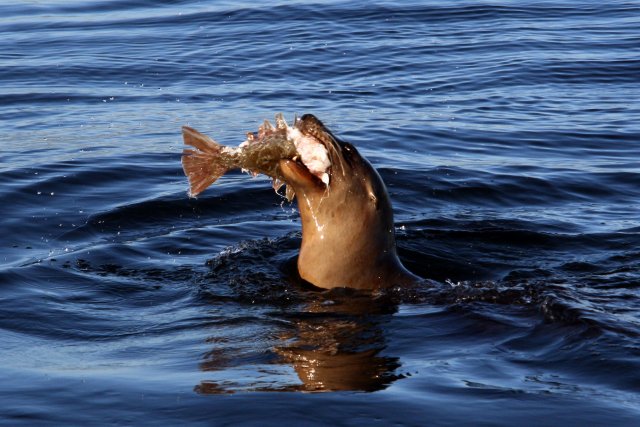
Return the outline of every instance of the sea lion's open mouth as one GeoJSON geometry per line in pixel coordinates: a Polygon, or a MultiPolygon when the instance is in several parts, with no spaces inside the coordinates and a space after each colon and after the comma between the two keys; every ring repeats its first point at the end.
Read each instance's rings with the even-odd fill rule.
{"type": "Polygon", "coordinates": [[[265,130],[286,135],[287,139],[295,145],[296,156],[280,160],[280,170],[283,176],[284,182],[274,178],[274,187],[277,191],[286,181],[287,187],[287,197],[290,201],[299,190],[311,191],[324,193],[330,186],[336,171],[340,172],[343,176],[347,175],[345,167],[345,156],[349,154],[349,144],[340,141],[313,115],[307,114],[295,119],[292,126],[288,125],[280,113],[276,117],[276,127],[267,128],[267,122],[260,128],[259,137],[265,130]]]}
{"type": "Polygon", "coordinates": [[[317,119],[311,115],[307,115],[295,120],[293,126],[286,126],[287,137],[295,144],[298,154],[292,161],[297,165],[295,167],[290,165],[298,176],[303,178],[306,173],[308,180],[315,181],[317,185],[326,188],[330,183],[331,168],[332,164],[331,157],[331,152],[333,148],[333,142],[328,134],[320,131],[319,127],[315,126],[316,122],[321,125],[317,119]]]}
{"type": "Polygon", "coordinates": [[[312,114],[305,114],[300,118],[295,120],[294,126],[288,129],[288,135],[294,142],[301,156],[301,164],[307,168],[311,174],[319,178],[324,184],[328,186],[333,173],[338,170],[345,174],[345,150],[349,150],[346,144],[338,140],[324,124],[312,114]]]}
{"type": "Polygon", "coordinates": [[[299,119],[295,123],[296,128],[304,135],[313,139],[317,143],[321,144],[326,149],[330,165],[330,169],[329,174],[333,177],[338,171],[343,176],[348,175],[350,162],[350,158],[355,150],[351,145],[338,139],[318,118],[311,114],[305,114],[299,119]]]}

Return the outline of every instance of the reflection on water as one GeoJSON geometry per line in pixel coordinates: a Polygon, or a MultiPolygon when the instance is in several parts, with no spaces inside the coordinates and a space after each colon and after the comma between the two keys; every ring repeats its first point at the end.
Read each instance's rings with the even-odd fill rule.
{"type": "MultiPolygon", "coordinates": [[[[385,297],[376,298],[370,295],[356,293],[350,290],[332,290],[324,294],[322,299],[305,304],[300,311],[285,316],[292,329],[279,335],[280,343],[271,349],[271,364],[292,367],[298,378],[287,383],[254,384],[240,388],[238,383],[204,380],[194,390],[202,394],[232,393],[236,391],[307,391],[312,392],[335,391],[375,391],[383,389],[402,376],[395,373],[400,366],[399,358],[382,354],[386,345],[383,325],[397,309],[397,305],[385,297]]],[[[229,365],[229,355],[224,352],[224,345],[207,353],[200,367],[205,372],[219,371],[229,365]]]]}

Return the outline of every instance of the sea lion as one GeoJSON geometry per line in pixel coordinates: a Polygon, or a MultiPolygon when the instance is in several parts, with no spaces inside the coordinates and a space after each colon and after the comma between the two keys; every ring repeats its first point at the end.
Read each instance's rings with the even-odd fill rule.
{"type": "Polygon", "coordinates": [[[189,197],[196,196],[229,170],[241,168],[254,174],[262,173],[272,177],[276,191],[286,182],[286,196],[291,201],[296,194],[302,222],[302,244],[297,263],[300,277],[313,285],[323,288],[346,287],[361,289],[375,289],[412,283],[419,279],[403,267],[396,253],[392,207],[383,181],[366,159],[351,145],[337,138],[313,115],[307,114],[296,120],[291,128],[279,113],[276,117],[276,128],[266,121],[256,134],[249,134],[247,140],[237,148],[223,147],[208,137],[189,127],[183,127],[184,144],[195,149],[184,149],[182,160],[184,171],[190,182],[189,197]]]}
{"type": "Polygon", "coordinates": [[[295,126],[303,135],[314,138],[327,148],[331,164],[328,185],[313,174],[300,162],[287,159],[280,160],[279,167],[286,184],[294,189],[297,196],[302,225],[302,242],[297,263],[300,276],[306,281],[320,288],[349,287],[359,289],[378,289],[418,282],[419,278],[408,271],[397,257],[392,208],[386,188],[380,176],[367,160],[352,145],[337,138],[314,115],[306,114],[296,121],[295,126]]]}

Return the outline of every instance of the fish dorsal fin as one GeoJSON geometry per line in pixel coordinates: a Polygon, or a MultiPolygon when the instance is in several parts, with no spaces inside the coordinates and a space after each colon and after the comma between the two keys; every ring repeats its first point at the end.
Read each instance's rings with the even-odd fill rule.
{"type": "Polygon", "coordinates": [[[212,154],[219,153],[222,148],[223,147],[208,136],[188,126],[183,126],[182,128],[184,144],[190,146],[194,147],[203,152],[212,154]]]}

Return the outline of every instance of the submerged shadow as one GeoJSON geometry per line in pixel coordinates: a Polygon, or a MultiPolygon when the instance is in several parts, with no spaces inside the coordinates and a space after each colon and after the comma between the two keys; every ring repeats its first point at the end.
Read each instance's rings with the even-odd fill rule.
{"type": "Polygon", "coordinates": [[[385,348],[384,323],[396,308],[387,299],[372,299],[371,296],[340,290],[340,294],[329,303],[324,300],[309,303],[306,308],[306,315],[301,313],[294,317],[297,334],[291,342],[276,349],[283,363],[288,363],[293,367],[302,383],[300,389],[307,391],[334,391],[353,390],[370,392],[383,389],[400,377],[394,373],[400,366],[399,358],[380,354],[385,348]]]}
{"type": "MultiPolygon", "coordinates": [[[[284,377],[286,380],[256,381],[244,387],[224,381],[203,381],[195,387],[195,391],[202,394],[234,393],[240,391],[302,391],[306,392],[357,391],[373,392],[384,389],[403,375],[395,374],[401,365],[398,358],[382,354],[386,347],[385,326],[391,316],[397,309],[397,305],[389,298],[360,293],[345,288],[321,292],[313,292],[312,301],[302,303],[297,310],[279,314],[279,321],[285,322],[288,326],[286,333],[281,334],[278,341],[257,364],[268,365],[268,369],[256,369],[250,370],[258,376],[284,377]],[[291,367],[298,378],[291,376],[291,367]]],[[[228,356],[223,345],[208,353],[200,366],[203,371],[223,371],[230,368],[228,356]]],[[[249,357],[244,361],[248,366],[256,362],[249,357]]]]}

